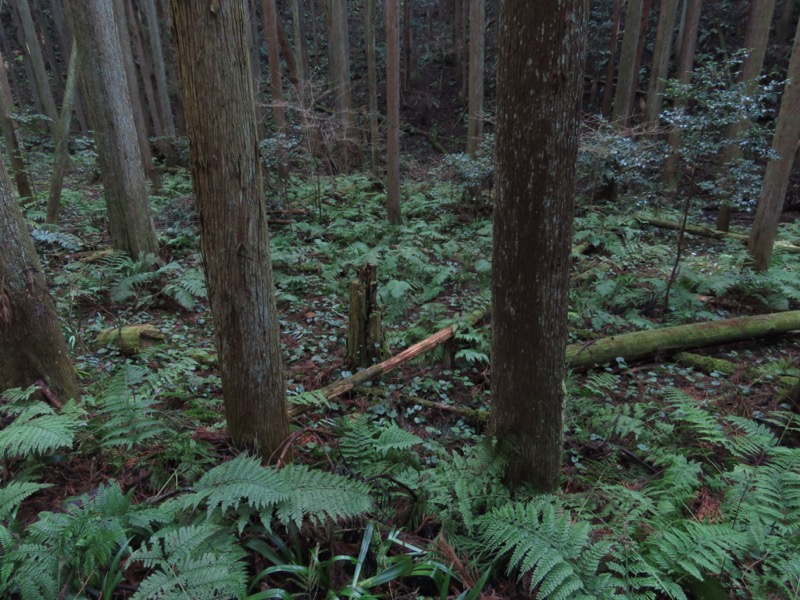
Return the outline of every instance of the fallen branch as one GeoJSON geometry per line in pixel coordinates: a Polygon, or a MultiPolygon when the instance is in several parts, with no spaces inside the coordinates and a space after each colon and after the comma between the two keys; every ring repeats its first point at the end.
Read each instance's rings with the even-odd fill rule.
{"type": "MultiPolygon", "coordinates": [[[[721,231],[711,228],[695,225],[687,224],[684,232],[714,239],[719,239],[728,238],[747,243],[749,239],[748,235],[738,233],[721,231]]],[[[649,224],[657,227],[675,230],[680,230],[681,224],[676,222],[644,216],[645,215],[638,215],[634,218],[641,223],[649,224]]],[[[776,241],[774,245],[787,253],[800,254],[800,246],[793,245],[786,242],[776,241]]]]}
{"type": "MultiPolygon", "coordinates": [[[[454,337],[457,327],[452,325],[443,329],[429,337],[413,345],[396,355],[382,362],[357,372],[351,376],[338,381],[315,392],[329,399],[343,395],[357,386],[377,378],[392,371],[404,363],[432,349],[454,337]]],[[[483,319],[489,310],[485,308],[474,311],[465,321],[469,326],[473,326],[483,319]]],[[[290,417],[295,417],[305,411],[309,407],[303,406],[293,406],[289,411],[290,417]]]]}

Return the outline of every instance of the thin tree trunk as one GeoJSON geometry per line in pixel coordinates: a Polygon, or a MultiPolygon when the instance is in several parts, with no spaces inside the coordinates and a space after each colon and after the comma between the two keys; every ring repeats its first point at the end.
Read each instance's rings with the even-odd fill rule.
{"type": "Polygon", "coordinates": [[[119,35],[121,55],[130,97],[130,103],[142,164],[155,190],[159,190],[161,185],[160,175],[153,162],[152,153],[148,134],[148,130],[137,77],[135,63],[132,52],[132,47],[124,4],[126,0],[111,0],[112,7],[119,35]]]}
{"type": "Polygon", "coordinates": [[[262,0],[264,20],[264,35],[267,43],[273,113],[276,129],[280,133],[284,133],[286,124],[282,88],[280,62],[280,54],[277,27],[277,16],[275,0],[262,0]]]}
{"type": "MultiPolygon", "coordinates": [[[[692,73],[702,6],[702,0],[687,0],[687,10],[683,40],[683,44],[678,49],[679,61],[677,76],[678,80],[685,84],[689,83],[692,73]]],[[[663,170],[663,180],[668,190],[677,191],[678,181],[677,167],[679,158],[678,151],[681,141],[681,136],[679,130],[673,129],[669,132],[668,141],[671,151],[665,162],[663,170]]]]}
{"type": "Polygon", "coordinates": [[[54,156],[54,164],[50,179],[46,220],[47,224],[55,224],[59,222],[62,189],[64,176],[69,165],[69,158],[68,145],[71,120],[77,86],[78,67],[78,51],[74,43],[70,60],[64,97],[59,118],[54,156]]]}
{"type": "Polygon", "coordinates": [[[639,77],[645,46],[650,25],[650,15],[653,0],[644,0],[643,4],[642,15],[638,44],[636,52],[635,63],[633,71],[634,75],[631,88],[630,104],[632,112],[635,112],[638,105],[637,98],[637,94],[639,90],[639,77]]]}
{"type": "Polygon", "coordinates": [[[346,172],[350,170],[352,154],[356,148],[356,140],[352,98],[348,43],[347,5],[346,0],[328,0],[330,11],[329,20],[330,24],[329,35],[330,73],[336,105],[337,116],[341,126],[340,152],[341,168],[346,172]]]}
{"type": "Polygon", "coordinates": [[[468,137],[467,152],[474,159],[483,136],[483,107],[484,85],[485,32],[486,5],[484,0],[474,0],[470,8],[469,79],[468,137]]]}
{"type": "Polygon", "coordinates": [[[402,86],[403,92],[407,93],[411,88],[412,81],[414,74],[413,24],[413,0],[403,0],[403,75],[402,86]]]}
{"type": "Polygon", "coordinates": [[[468,83],[468,55],[466,39],[466,18],[467,4],[468,0],[455,0],[454,20],[453,24],[454,28],[454,33],[456,64],[456,70],[459,82],[461,86],[461,95],[466,97],[466,91],[468,83]]]}
{"type": "Polygon", "coordinates": [[[153,128],[151,132],[154,137],[165,137],[165,131],[154,89],[151,66],[147,55],[144,50],[144,46],[140,30],[140,21],[134,5],[134,0],[125,0],[130,36],[134,48],[145,98],[143,105],[150,117],[153,128]]]}
{"type": "Polygon", "coordinates": [[[97,144],[98,158],[108,212],[111,238],[115,249],[126,252],[136,259],[143,254],[158,252],[158,240],[151,216],[142,160],[133,120],[130,96],[112,6],[105,0],[67,0],[68,13],[79,56],[79,68],[97,144]]]}
{"type": "Polygon", "coordinates": [[[365,49],[368,77],[368,90],[370,133],[371,163],[371,173],[374,178],[378,178],[380,174],[380,161],[379,157],[380,151],[379,120],[377,98],[377,73],[375,39],[376,0],[367,0],[365,15],[365,49]]]}
{"type": "MultiPolygon", "coordinates": [[[[744,46],[748,53],[741,65],[737,80],[741,83],[746,82],[751,82],[750,89],[754,89],[762,70],[769,38],[769,33],[776,0],[751,0],[747,30],[745,35],[744,46]]],[[[721,154],[719,161],[720,168],[727,170],[728,166],[742,156],[739,140],[750,126],[749,120],[744,120],[728,125],[724,138],[728,141],[721,154]]],[[[734,210],[730,204],[725,204],[720,207],[717,220],[716,228],[723,231],[728,231],[734,210]]]]}
{"type": "Polygon", "coordinates": [[[387,136],[387,206],[389,223],[398,226],[401,222],[400,193],[400,153],[399,130],[400,77],[399,34],[399,13],[398,0],[386,0],[385,26],[387,43],[386,58],[386,70],[387,120],[388,125],[387,136]]]}
{"type": "Polygon", "coordinates": [[[297,69],[298,87],[299,91],[298,95],[301,99],[301,105],[304,103],[302,99],[304,95],[303,89],[305,85],[309,72],[309,66],[306,39],[305,22],[302,5],[302,0],[291,0],[295,49],[295,61],[297,65],[297,69]]]}
{"type": "Polygon", "coordinates": [[[175,137],[175,123],[170,102],[164,56],[161,41],[160,25],[156,8],[155,0],[140,0],[143,7],[149,38],[153,69],[160,112],[164,123],[167,135],[175,137]]]}
{"type": "Polygon", "coordinates": [[[170,0],[171,20],[181,78],[187,129],[191,141],[193,181],[201,231],[201,242],[220,364],[227,425],[236,447],[257,451],[266,461],[274,456],[289,434],[278,319],[272,277],[267,218],[263,197],[253,85],[249,63],[248,34],[243,3],[202,2],[198,0],[170,0]]]}
{"type": "Polygon", "coordinates": [[[605,84],[602,105],[602,114],[608,119],[611,115],[611,110],[614,86],[613,84],[616,62],[616,55],[618,43],[620,19],[623,0],[614,0],[611,19],[611,29],[609,55],[606,73],[605,84]]]}
{"type": "Polygon", "coordinates": [[[653,64],[650,75],[645,113],[645,120],[652,126],[657,126],[662,104],[666,78],[668,74],[669,62],[672,51],[672,40],[674,36],[675,23],[677,15],[679,0],[661,0],[658,25],[653,58],[653,64]]]}
{"type": "Polygon", "coordinates": [[[15,182],[20,198],[31,198],[33,194],[31,182],[24,159],[22,146],[19,141],[17,133],[17,125],[12,115],[16,112],[5,65],[4,57],[0,54],[0,120],[2,124],[6,148],[11,162],[15,182]]]}
{"type": "Polygon", "coordinates": [[[297,67],[293,51],[285,30],[282,20],[279,17],[276,22],[276,28],[282,55],[286,64],[286,73],[289,80],[293,85],[297,85],[299,80],[298,78],[297,67]]]}
{"type": "Polygon", "coordinates": [[[75,373],[58,319],[54,303],[48,292],[46,281],[26,225],[12,192],[4,164],[0,160],[0,238],[3,242],[0,246],[0,392],[13,387],[27,387],[36,383],[60,404],[71,398],[79,399],[80,395],[75,373]]]}
{"type": "Polygon", "coordinates": [[[558,489],[563,440],[564,382],[573,198],[580,123],[588,3],[583,0],[553,0],[530,11],[529,0],[507,0],[500,5],[499,47],[500,51],[497,85],[497,150],[492,295],[493,330],[492,337],[492,411],[490,429],[492,437],[505,441],[512,454],[507,477],[511,485],[528,484],[537,492],[551,493],[558,489]]]}
{"type": "Polygon", "coordinates": [[[25,46],[32,68],[40,98],[46,115],[50,120],[48,126],[52,135],[56,136],[58,113],[45,66],[28,0],[17,0],[16,5],[24,32],[25,46]]]}
{"type": "Polygon", "coordinates": [[[612,119],[619,128],[627,128],[632,111],[631,103],[633,95],[633,88],[635,80],[636,55],[641,27],[643,0],[628,0],[624,28],[623,39],[620,54],[618,76],[613,105],[612,119]]]}
{"type": "Polygon", "coordinates": [[[768,270],[776,236],[784,199],[786,194],[796,149],[800,138],[800,22],[798,22],[791,58],[787,74],[788,81],[783,92],[772,148],[778,158],[769,161],[767,167],[748,246],[748,251],[756,271],[763,272],[768,270]]]}

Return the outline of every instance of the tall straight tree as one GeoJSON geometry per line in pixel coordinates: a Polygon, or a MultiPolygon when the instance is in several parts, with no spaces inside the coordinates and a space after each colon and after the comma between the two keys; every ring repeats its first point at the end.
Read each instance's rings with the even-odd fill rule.
{"type": "Polygon", "coordinates": [[[668,72],[670,56],[672,52],[672,41],[674,36],[675,24],[678,10],[679,0],[661,0],[658,25],[653,56],[653,63],[649,79],[645,115],[645,121],[653,125],[657,125],[662,105],[665,82],[668,72]]]}
{"type": "Polygon", "coordinates": [[[272,277],[267,218],[259,160],[253,80],[251,75],[245,0],[170,0],[169,4],[183,96],[187,132],[189,137],[194,191],[196,197],[205,270],[215,330],[228,428],[237,447],[253,450],[268,460],[288,437],[288,418],[281,356],[280,335],[272,277]]]}
{"type": "Polygon", "coordinates": [[[378,178],[380,169],[379,154],[380,154],[379,119],[377,97],[377,72],[375,38],[376,0],[367,0],[365,15],[365,51],[368,75],[368,101],[369,105],[371,172],[373,177],[378,178]]]}
{"type": "Polygon", "coordinates": [[[142,0],[141,4],[146,20],[149,36],[149,42],[160,112],[163,120],[167,135],[175,136],[175,124],[169,97],[166,69],[161,39],[160,27],[155,0],[142,0]]]}
{"type": "Polygon", "coordinates": [[[579,134],[588,0],[553,0],[530,10],[529,0],[500,0],[499,60],[497,90],[497,116],[496,191],[492,294],[493,325],[492,348],[492,407],[490,429],[495,438],[509,441],[513,452],[508,478],[511,484],[529,484],[539,492],[554,492],[558,486],[562,452],[563,428],[565,357],[574,185],[579,134]]]}
{"type": "Polygon", "coordinates": [[[0,269],[0,391],[13,387],[26,387],[39,382],[60,402],[79,397],[79,389],[52,298],[49,294],[43,273],[33,244],[11,188],[4,163],[0,161],[0,269]]]}
{"type": "Polygon", "coordinates": [[[388,219],[391,224],[397,225],[401,224],[400,191],[400,159],[399,126],[400,74],[399,39],[399,0],[386,0],[385,15],[385,21],[387,45],[386,56],[386,85],[387,107],[387,201],[388,219]]]}
{"type": "Polygon", "coordinates": [[[14,179],[20,198],[30,198],[33,194],[30,179],[23,156],[23,149],[17,136],[17,124],[12,115],[16,112],[11,89],[6,70],[4,56],[0,52],[0,118],[7,150],[13,170],[14,179]]]}
{"type": "Polygon", "coordinates": [[[115,249],[128,253],[135,259],[142,253],[158,253],[158,242],[149,206],[143,163],[132,116],[131,101],[122,58],[118,32],[111,4],[106,0],[67,0],[68,13],[79,54],[79,70],[98,149],[98,158],[108,213],[111,238],[115,249]]]}
{"type": "Polygon", "coordinates": [[[330,71],[330,78],[336,105],[337,117],[340,123],[342,140],[339,145],[342,167],[345,171],[349,170],[353,152],[356,148],[356,136],[352,97],[350,67],[347,13],[347,0],[327,0],[329,9],[328,15],[330,71]]]}
{"type": "Polygon", "coordinates": [[[620,127],[626,127],[629,121],[632,112],[633,88],[637,79],[635,75],[643,9],[643,0],[628,0],[624,25],[624,30],[619,62],[617,83],[615,91],[612,116],[613,121],[620,127]]]}
{"type": "Polygon", "coordinates": [[[798,22],[793,48],[787,75],[788,80],[783,93],[772,148],[777,158],[768,162],[755,217],[748,243],[748,251],[756,271],[763,272],[768,270],[781,212],[788,185],[796,149],[800,140],[800,22],[798,22]]]}
{"type": "Polygon", "coordinates": [[[602,104],[602,114],[607,118],[610,116],[613,96],[613,82],[615,70],[616,58],[618,43],[620,18],[623,0],[614,0],[611,18],[611,27],[609,53],[602,104]]]}
{"type": "Polygon", "coordinates": [[[467,152],[471,157],[475,157],[483,135],[484,64],[485,54],[485,23],[486,7],[485,0],[474,0],[470,9],[469,73],[468,112],[468,133],[467,152]]]}
{"type": "MultiPolygon", "coordinates": [[[[744,48],[748,53],[741,65],[738,76],[738,82],[750,82],[751,88],[754,88],[761,73],[768,44],[770,28],[775,6],[775,0],[751,0],[749,10],[747,29],[745,35],[744,48]]],[[[725,136],[729,142],[722,151],[719,161],[721,168],[725,169],[731,163],[741,157],[742,153],[738,141],[749,127],[749,122],[745,120],[728,125],[725,136]]],[[[725,204],[720,207],[717,219],[716,228],[722,231],[729,231],[730,223],[734,211],[731,205],[725,204]]]]}
{"type": "Polygon", "coordinates": [[[58,113],[55,101],[47,75],[43,58],[30,7],[28,0],[17,0],[16,5],[23,26],[25,41],[25,46],[32,65],[39,94],[43,104],[46,116],[50,119],[49,125],[51,132],[55,138],[57,127],[58,113]]]}

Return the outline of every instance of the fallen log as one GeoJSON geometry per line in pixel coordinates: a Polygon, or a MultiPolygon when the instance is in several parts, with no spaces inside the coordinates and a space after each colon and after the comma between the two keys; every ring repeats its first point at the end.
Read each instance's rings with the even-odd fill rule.
{"type": "MultiPolygon", "coordinates": [[[[748,235],[737,233],[718,230],[702,226],[687,224],[685,227],[685,232],[714,239],[721,239],[725,238],[737,240],[746,244],[749,239],[748,235]]],[[[641,223],[649,224],[657,227],[675,230],[681,230],[681,224],[677,222],[654,218],[642,215],[638,215],[634,218],[641,223]]],[[[795,254],[800,254],[800,246],[795,245],[780,241],[775,241],[774,246],[788,253],[795,254]]]]}
{"type": "Polygon", "coordinates": [[[566,355],[568,367],[574,370],[587,369],[597,365],[604,365],[620,357],[628,361],[642,358],[662,352],[681,350],[745,341],[757,338],[783,334],[800,329],[800,311],[790,311],[780,313],[743,317],[633,332],[568,346],[566,355]]]}

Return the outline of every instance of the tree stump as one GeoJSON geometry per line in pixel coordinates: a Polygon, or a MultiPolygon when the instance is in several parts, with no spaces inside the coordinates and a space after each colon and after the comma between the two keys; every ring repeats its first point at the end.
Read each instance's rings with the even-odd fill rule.
{"type": "Polygon", "coordinates": [[[384,356],[384,341],[382,328],[381,313],[377,304],[377,270],[375,265],[366,265],[358,270],[358,278],[350,282],[350,301],[349,322],[347,342],[347,354],[348,360],[353,367],[367,367],[381,360],[384,356]]]}

